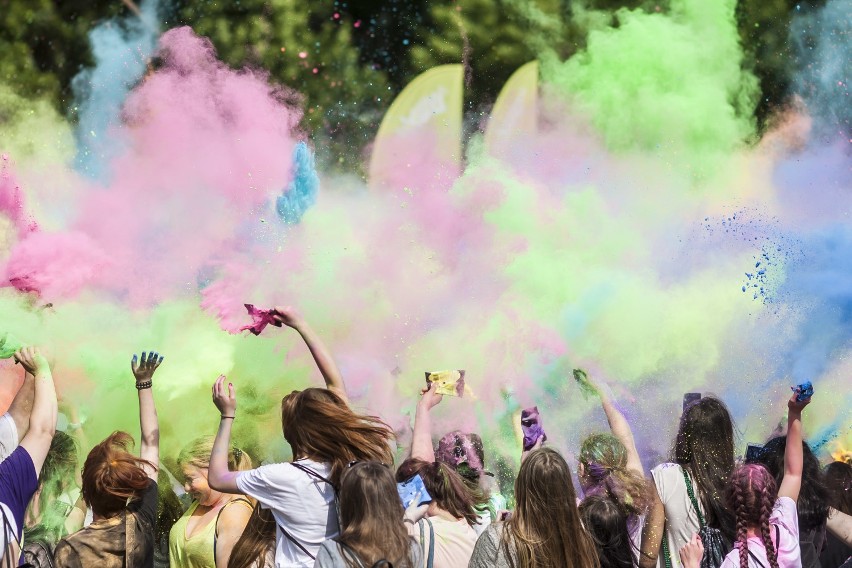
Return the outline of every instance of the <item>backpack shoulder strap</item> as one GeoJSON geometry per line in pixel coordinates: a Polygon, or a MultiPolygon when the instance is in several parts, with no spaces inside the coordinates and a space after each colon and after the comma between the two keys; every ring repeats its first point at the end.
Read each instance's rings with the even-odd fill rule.
{"type": "Polygon", "coordinates": [[[337,488],[333,482],[329,479],[323,476],[311,468],[299,463],[295,462],[291,462],[291,465],[296,468],[301,470],[309,475],[318,479],[332,486],[336,493],[337,488]]]}
{"type": "Polygon", "coordinates": [[[701,511],[698,501],[695,496],[690,478],[688,473],[684,467],[680,466],[682,471],[686,486],[689,497],[695,509],[699,519],[699,524],[701,528],[706,527],[706,522],[704,516],[701,511]]]}

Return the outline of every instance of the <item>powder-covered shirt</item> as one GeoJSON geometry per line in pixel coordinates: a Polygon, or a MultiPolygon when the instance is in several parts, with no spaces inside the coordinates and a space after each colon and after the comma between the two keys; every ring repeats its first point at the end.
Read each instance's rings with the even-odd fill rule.
{"type": "MultiPolygon", "coordinates": [[[[277,568],[309,568],[314,566],[314,558],[302,552],[292,539],[296,540],[312,555],[316,556],[322,543],[331,538],[337,537],[339,533],[334,488],[329,484],[305,472],[289,463],[280,463],[262,466],[256,469],[238,473],[236,484],[240,492],[256,499],[264,509],[270,509],[277,523],[275,564],[277,568]],[[282,530],[286,530],[293,539],[286,537],[282,530]]],[[[327,478],[332,470],[329,464],[305,459],[296,462],[327,478]]]]}
{"type": "MultiPolygon", "coordinates": [[[[779,568],[802,568],[802,563],[799,542],[799,528],[796,502],[789,498],[782,496],[776,500],[769,522],[769,532],[778,553],[777,558],[779,568]],[[776,543],[776,533],[778,539],[776,543]]],[[[749,568],[771,568],[762,539],[758,536],[748,537],[748,562],[749,568]]],[[[720,568],[740,568],[740,550],[739,543],[735,543],[735,547],[725,558],[720,568]]]]}
{"type": "MultiPolygon", "coordinates": [[[[477,534],[464,518],[453,521],[436,516],[432,516],[427,518],[431,522],[434,535],[434,568],[455,568],[467,566],[477,540],[477,534]]],[[[405,523],[410,533],[425,552],[424,557],[428,557],[428,553],[430,546],[430,532],[428,524],[424,518],[415,526],[405,523]],[[424,539],[420,541],[421,525],[423,529],[424,539]]]]}
{"type": "Polygon", "coordinates": [[[55,549],[55,568],[153,568],[154,548],[154,532],[156,521],[158,496],[156,483],[152,480],[139,499],[129,504],[125,511],[113,517],[94,521],[88,526],[60,540],[55,549]]]}

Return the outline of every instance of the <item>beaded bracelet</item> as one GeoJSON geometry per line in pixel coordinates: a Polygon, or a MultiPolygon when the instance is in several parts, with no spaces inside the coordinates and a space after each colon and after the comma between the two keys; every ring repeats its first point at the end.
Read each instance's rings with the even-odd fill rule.
{"type": "Polygon", "coordinates": [[[149,381],[137,382],[136,385],[137,390],[141,390],[148,389],[152,387],[152,380],[147,380],[149,381]]]}

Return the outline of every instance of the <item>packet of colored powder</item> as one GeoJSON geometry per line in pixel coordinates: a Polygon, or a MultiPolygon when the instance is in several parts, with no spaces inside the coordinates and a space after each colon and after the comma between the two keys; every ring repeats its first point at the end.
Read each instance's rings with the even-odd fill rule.
{"type": "Polygon", "coordinates": [[[527,451],[533,448],[537,441],[541,438],[543,442],[547,440],[547,436],[543,429],[541,417],[539,412],[536,406],[522,410],[521,416],[521,424],[523,435],[523,449],[527,451]]]}
{"type": "Polygon", "coordinates": [[[278,327],[282,325],[273,318],[273,310],[265,310],[256,308],[253,304],[244,304],[253,321],[251,325],[244,326],[240,328],[239,332],[248,330],[253,334],[257,336],[264,330],[267,325],[272,325],[278,327]]]}
{"type": "Polygon", "coordinates": [[[814,394],[814,390],[811,381],[807,381],[803,383],[791,388],[791,389],[796,395],[796,400],[800,402],[810,399],[814,394]]]}
{"type": "Polygon", "coordinates": [[[465,370],[449,370],[451,371],[429,372],[425,372],[427,387],[434,383],[436,386],[436,393],[438,394],[462,397],[465,389],[465,370]]]}

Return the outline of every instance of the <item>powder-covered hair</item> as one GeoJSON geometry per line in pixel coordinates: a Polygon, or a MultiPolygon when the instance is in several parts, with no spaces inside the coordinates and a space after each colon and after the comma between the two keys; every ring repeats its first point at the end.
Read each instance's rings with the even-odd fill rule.
{"type": "Polygon", "coordinates": [[[129,451],[133,444],[133,439],[128,433],[117,431],[92,448],[84,464],[82,476],[82,494],[85,501],[92,509],[94,513],[107,518],[114,516],[123,510],[129,502],[141,498],[142,494],[149,486],[151,481],[143,467],[147,466],[156,469],[156,465],[133,455],[129,451]]]}
{"type": "Polygon", "coordinates": [[[598,568],[600,564],[594,544],[589,534],[583,527],[576,502],[576,493],[573,486],[569,468],[563,457],[553,449],[544,447],[529,453],[522,463],[514,487],[516,503],[515,512],[505,525],[500,545],[512,568],[598,568]]]}
{"type": "Polygon", "coordinates": [[[588,496],[601,495],[609,497],[621,508],[624,515],[641,515],[647,512],[650,501],[649,484],[645,477],[634,471],[627,468],[627,449],[614,435],[607,433],[597,433],[589,436],[582,443],[578,460],[583,466],[584,495],[588,496]]]}
{"type": "Polygon", "coordinates": [[[477,508],[485,504],[484,494],[472,491],[459,474],[450,466],[441,462],[428,462],[414,458],[408,458],[399,467],[396,474],[396,481],[401,482],[407,481],[416,475],[421,475],[425,489],[433,499],[436,505],[458,519],[464,518],[469,524],[474,525],[478,522],[477,508]]]}
{"type": "Polygon", "coordinates": [[[731,473],[734,468],[734,451],[733,422],[728,410],[721,400],[711,397],[705,397],[689,405],[682,414],[672,454],[672,460],[689,471],[695,483],[697,496],[703,503],[707,525],[720,529],[724,537],[730,542],[735,538],[735,521],[732,513],[725,504],[724,496],[731,473]]]}
{"type": "Polygon", "coordinates": [[[335,486],[339,487],[341,477],[350,462],[357,461],[374,461],[390,465],[394,462],[390,442],[394,437],[392,429],[378,417],[355,413],[340,396],[328,389],[310,388],[302,391],[294,391],[282,399],[281,412],[283,436],[290,445],[294,459],[307,457],[313,460],[330,464],[331,468],[330,479],[335,486]]]}
{"type": "MultiPolygon", "coordinates": [[[[210,458],[212,451],[215,437],[211,436],[203,436],[193,440],[183,448],[178,457],[177,462],[179,467],[190,465],[200,468],[209,468],[210,458]]],[[[252,469],[253,465],[249,455],[236,446],[232,446],[229,450],[228,455],[228,467],[230,471],[246,471],[252,469]]]]}
{"type": "Polygon", "coordinates": [[[746,464],[736,469],[732,474],[726,498],[729,507],[735,512],[736,522],[736,541],[739,547],[740,568],[749,568],[748,533],[749,527],[759,534],[764,545],[771,568],[778,568],[777,552],[770,536],[770,518],[778,492],[778,487],[772,474],[761,464],[746,464]]]}
{"type": "MultiPolygon", "coordinates": [[[[801,481],[801,487],[797,501],[797,511],[800,531],[807,531],[820,528],[825,524],[829,513],[828,495],[818,458],[814,455],[808,444],[803,441],[803,465],[801,481]]],[[[759,455],[758,462],[766,467],[774,477],[779,486],[785,470],[784,462],[786,447],[786,436],[780,436],[767,441],[759,455]]]]}

